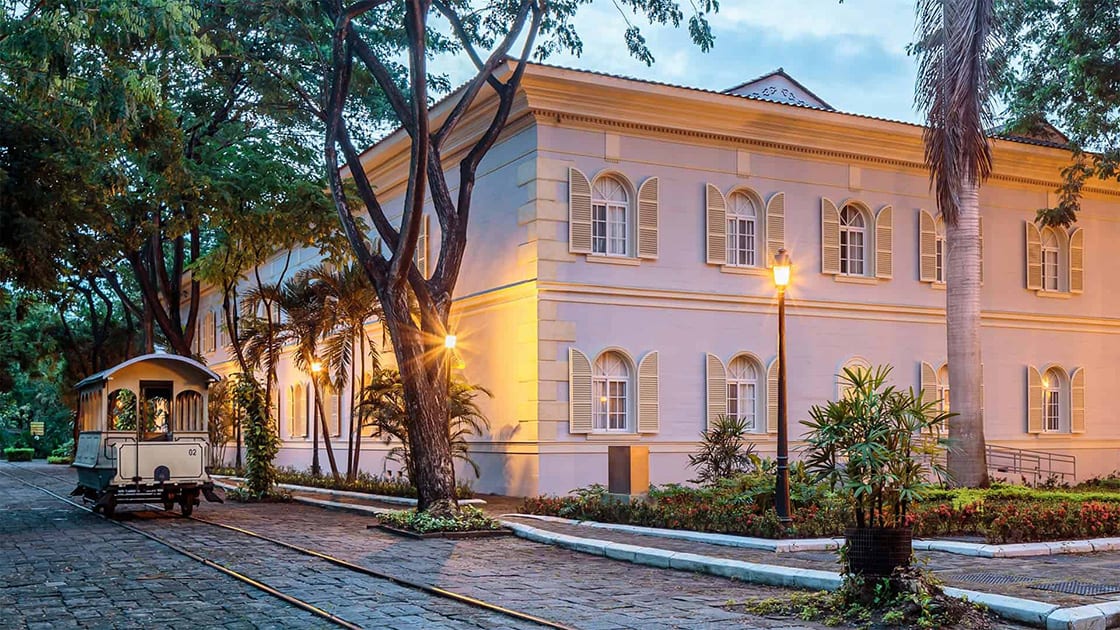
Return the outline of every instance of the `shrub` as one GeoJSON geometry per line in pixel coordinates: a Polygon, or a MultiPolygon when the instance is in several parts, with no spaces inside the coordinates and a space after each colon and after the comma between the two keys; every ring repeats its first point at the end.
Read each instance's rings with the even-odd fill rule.
{"type": "Polygon", "coordinates": [[[73,459],[68,455],[64,456],[50,455],[47,458],[47,464],[64,465],[68,465],[72,463],[73,459]]]}
{"type": "Polygon", "coordinates": [[[264,398],[264,391],[250,375],[240,374],[235,382],[233,392],[236,406],[244,413],[245,425],[244,440],[246,448],[246,472],[245,491],[248,495],[263,498],[275,492],[276,472],[273,461],[279,450],[280,442],[268,413],[268,406],[264,398]]]}
{"type": "Polygon", "coordinates": [[[377,516],[380,522],[389,526],[419,533],[478,531],[489,531],[502,529],[501,524],[478,509],[471,506],[463,506],[456,515],[447,516],[435,516],[425,512],[417,512],[413,510],[385,514],[377,516]]]}
{"type": "Polygon", "coordinates": [[[5,458],[10,462],[31,462],[35,451],[33,448],[10,447],[4,449],[5,458]]]}
{"type": "Polygon", "coordinates": [[[748,429],[746,420],[740,417],[720,415],[714,426],[702,433],[701,447],[697,453],[689,455],[689,466],[697,470],[697,478],[690,481],[700,484],[708,484],[756,469],[759,458],[753,453],[754,445],[746,442],[745,437],[748,429]]]}
{"type": "MultiPolygon", "coordinates": [[[[340,479],[336,480],[331,476],[315,475],[308,471],[302,471],[291,468],[279,468],[276,473],[277,483],[359,492],[381,495],[416,498],[417,490],[405,477],[379,476],[360,471],[353,480],[340,479]]],[[[460,482],[456,489],[457,499],[466,499],[474,497],[469,485],[460,482]]]]}

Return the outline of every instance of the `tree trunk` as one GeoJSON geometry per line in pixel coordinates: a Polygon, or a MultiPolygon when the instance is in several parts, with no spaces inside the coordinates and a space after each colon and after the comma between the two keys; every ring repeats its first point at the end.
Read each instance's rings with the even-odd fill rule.
{"type": "Polygon", "coordinates": [[[390,296],[382,296],[385,323],[389,327],[403,387],[407,415],[406,428],[409,437],[411,468],[414,472],[411,481],[417,489],[418,499],[417,509],[435,514],[457,513],[456,484],[448,421],[448,404],[442,342],[438,344],[433,340],[442,340],[442,332],[437,335],[434,330],[446,330],[446,315],[437,312],[435,306],[421,302],[419,306],[422,329],[418,329],[408,308],[408,301],[402,297],[390,302],[390,296]]]}
{"type": "MultiPolygon", "coordinates": [[[[349,400],[349,418],[347,442],[347,480],[352,481],[356,474],[354,466],[355,424],[355,366],[355,358],[352,354],[349,369],[349,386],[348,390],[349,400]]],[[[352,353],[356,344],[352,338],[350,341],[352,353]]]]}
{"type": "Polygon", "coordinates": [[[964,487],[986,487],[988,483],[984,432],[981,343],[981,277],[978,185],[963,186],[958,224],[948,226],[946,236],[949,252],[946,264],[946,298],[947,352],[951,398],[951,410],[955,415],[949,419],[950,448],[947,455],[948,470],[954,485],[964,487]]]}
{"type": "Polygon", "coordinates": [[[322,398],[317,379],[313,377],[312,384],[314,391],[315,404],[320,430],[327,453],[329,463],[333,477],[336,482],[340,480],[339,472],[333,450],[322,402],[322,398]]]}
{"type": "Polygon", "coordinates": [[[360,369],[358,377],[358,384],[355,386],[358,393],[356,406],[352,401],[351,424],[354,425],[354,418],[357,414],[357,424],[351,428],[355,433],[354,441],[353,462],[352,464],[355,478],[360,470],[360,461],[362,437],[362,423],[361,414],[356,412],[362,401],[362,392],[365,386],[366,361],[365,336],[363,329],[359,335],[360,369]]]}

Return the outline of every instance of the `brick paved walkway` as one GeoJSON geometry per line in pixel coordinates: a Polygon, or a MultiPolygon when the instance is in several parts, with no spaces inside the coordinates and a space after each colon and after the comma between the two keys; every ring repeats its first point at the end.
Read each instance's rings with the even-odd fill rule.
{"type": "MultiPolygon", "coordinates": [[[[1094,596],[1069,594],[1035,588],[1042,585],[1070,581],[1113,586],[1120,591],[1120,552],[1057,555],[1023,558],[979,558],[941,552],[918,551],[916,555],[919,561],[932,570],[950,586],[1053,603],[1063,606],[1076,606],[1120,599],[1120,592],[1094,596]],[[1015,580],[1010,583],[990,583],[1004,578],[1015,580]]],[[[532,519],[512,519],[537,528],[575,536],[765,564],[834,571],[840,570],[836,552],[804,552],[776,554],[772,552],[684,541],[532,519]]]]}
{"type": "MultiPolygon", "coordinates": [[[[756,597],[780,596],[789,590],[737,583],[720,578],[638,566],[511,538],[461,541],[403,539],[365,528],[372,520],[359,515],[299,505],[202,504],[196,512],[201,517],[236,525],[395,575],[429,583],[578,628],[823,628],[817,625],[755,617],[725,610],[724,603],[756,597]]],[[[48,584],[67,562],[83,576],[82,583],[96,585],[110,569],[102,558],[111,551],[120,556],[121,540],[136,539],[141,553],[129,553],[127,563],[116,566],[116,583],[141,590],[140,601],[150,613],[166,615],[132,622],[125,607],[110,603],[109,594],[123,588],[98,586],[97,603],[125,622],[102,619],[91,626],[142,625],[214,627],[216,620],[251,622],[278,627],[317,627],[306,615],[168,550],[0,475],[0,532],[17,533],[0,539],[0,557],[22,557],[19,575],[0,568],[0,608],[19,608],[29,581],[50,599],[55,627],[78,626],[81,617],[64,609],[70,603],[48,584]],[[183,587],[206,593],[210,603],[203,614],[198,595],[184,605],[183,587]],[[157,593],[179,604],[167,608],[149,601],[157,593]],[[152,574],[165,575],[154,589],[142,577],[152,574]],[[59,532],[50,519],[62,518],[69,527],[59,532]],[[246,598],[260,608],[246,614],[246,598]],[[21,509],[7,509],[12,496],[21,509]]],[[[127,507],[118,509],[129,524],[150,530],[279,588],[318,604],[337,602],[333,612],[372,627],[451,627],[464,624],[496,627],[494,620],[468,617],[449,610],[453,602],[432,602],[416,591],[383,585],[367,599],[356,599],[371,588],[371,579],[339,569],[321,569],[309,576],[306,562],[263,542],[199,523],[127,507]]],[[[0,463],[0,469],[61,493],[73,488],[73,474],[68,468],[0,463]]]]}

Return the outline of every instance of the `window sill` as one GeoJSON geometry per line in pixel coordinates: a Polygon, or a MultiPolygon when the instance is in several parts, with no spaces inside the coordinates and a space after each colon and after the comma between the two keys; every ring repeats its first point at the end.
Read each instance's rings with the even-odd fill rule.
{"type": "Polygon", "coordinates": [[[588,262],[606,264],[611,264],[629,266],[640,266],[641,260],[637,258],[618,256],[610,256],[598,254],[589,254],[585,256],[588,262]]]}
{"type": "Polygon", "coordinates": [[[1035,294],[1039,297],[1054,299],[1069,299],[1073,296],[1071,293],[1064,291],[1042,290],[1034,290],[1035,294]]]}
{"type": "Polygon", "coordinates": [[[603,441],[607,442],[620,441],[639,441],[643,436],[637,433],[611,432],[599,432],[597,433],[589,433],[585,435],[586,441],[603,441]]]}
{"type": "Polygon", "coordinates": [[[928,283],[931,288],[935,290],[944,291],[946,290],[946,282],[933,281],[928,283]]]}
{"type": "Polygon", "coordinates": [[[736,275],[765,276],[768,277],[772,275],[771,269],[761,267],[739,266],[723,264],[725,265],[720,265],[720,272],[736,275]]]}
{"type": "Polygon", "coordinates": [[[837,274],[832,276],[834,281],[842,283],[858,284],[873,285],[878,284],[885,279],[869,276],[861,276],[837,274]]]}

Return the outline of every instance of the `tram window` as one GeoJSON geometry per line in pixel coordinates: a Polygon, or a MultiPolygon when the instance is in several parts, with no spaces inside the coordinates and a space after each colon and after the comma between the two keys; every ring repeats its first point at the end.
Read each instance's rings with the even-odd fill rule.
{"type": "Polygon", "coordinates": [[[172,383],[164,382],[141,382],[141,438],[148,441],[169,439],[171,430],[170,422],[171,416],[172,383]]]}
{"type": "MultiPolygon", "coordinates": [[[[135,393],[127,389],[117,389],[109,394],[108,405],[108,423],[107,430],[122,431],[135,431],[137,424],[137,406],[135,393]]],[[[91,425],[90,429],[95,428],[91,425]]]]}

